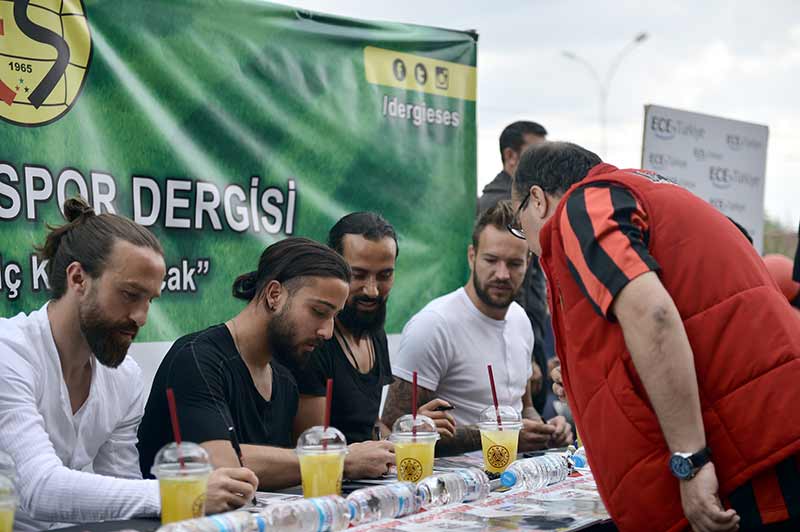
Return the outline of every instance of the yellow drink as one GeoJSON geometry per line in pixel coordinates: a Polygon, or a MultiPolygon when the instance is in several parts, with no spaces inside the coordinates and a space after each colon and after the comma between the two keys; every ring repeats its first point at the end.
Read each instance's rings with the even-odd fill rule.
{"type": "Polygon", "coordinates": [[[168,477],[159,478],[159,484],[161,503],[161,523],[165,524],[192,518],[202,517],[205,513],[205,505],[208,475],[204,473],[200,475],[168,477]]]}
{"type": "Polygon", "coordinates": [[[481,430],[481,438],[485,471],[492,473],[502,473],[507,467],[511,463],[516,460],[518,445],[518,439],[519,429],[504,428],[504,430],[481,430]]]}
{"type": "Polygon", "coordinates": [[[342,481],[345,453],[340,450],[329,452],[322,451],[298,454],[300,464],[303,494],[307,498],[341,494],[342,481]]]}
{"type": "Polygon", "coordinates": [[[14,519],[15,507],[0,507],[0,532],[12,532],[14,519]]]}
{"type": "Polygon", "coordinates": [[[398,480],[403,481],[416,482],[433,474],[434,456],[436,438],[427,438],[417,441],[395,441],[395,454],[397,469],[398,480]]]}

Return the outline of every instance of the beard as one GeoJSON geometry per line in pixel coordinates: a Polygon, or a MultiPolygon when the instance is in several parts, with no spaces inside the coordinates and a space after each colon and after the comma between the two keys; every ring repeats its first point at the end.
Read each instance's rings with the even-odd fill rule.
{"type": "Polygon", "coordinates": [[[492,282],[484,284],[479,281],[477,275],[473,273],[473,286],[479,299],[489,307],[500,309],[507,309],[513,301],[519,291],[521,285],[515,288],[510,281],[502,282],[492,282]],[[488,290],[491,287],[504,287],[509,289],[508,296],[494,296],[490,294],[488,290]]]}
{"type": "Polygon", "coordinates": [[[349,300],[337,317],[340,323],[351,333],[355,336],[360,337],[367,333],[375,333],[383,329],[386,317],[386,312],[387,298],[379,296],[375,298],[371,298],[366,296],[356,296],[349,300]],[[365,311],[359,310],[357,306],[359,302],[372,303],[376,303],[375,309],[371,311],[365,311]]]}
{"type": "Polygon", "coordinates": [[[105,366],[116,369],[124,360],[132,342],[138,332],[139,327],[134,321],[128,319],[116,321],[109,320],[104,318],[104,313],[97,302],[96,294],[93,289],[87,301],[79,307],[79,322],[81,333],[98,361],[105,366]],[[133,333],[132,337],[122,333],[133,333]]]}
{"type": "Polygon", "coordinates": [[[298,339],[297,328],[289,316],[291,305],[290,303],[279,312],[273,316],[267,327],[267,336],[268,344],[273,355],[280,363],[290,369],[301,369],[305,367],[312,352],[305,353],[301,348],[304,344],[315,343],[317,348],[322,345],[322,341],[318,339],[305,342],[298,339]]]}

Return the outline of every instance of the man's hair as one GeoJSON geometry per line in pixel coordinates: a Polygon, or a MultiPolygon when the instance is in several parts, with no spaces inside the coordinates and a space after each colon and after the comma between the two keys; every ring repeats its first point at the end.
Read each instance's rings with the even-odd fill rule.
{"type": "Polygon", "coordinates": [[[330,230],[328,236],[328,246],[343,255],[343,240],[345,236],[349,234],[362,236],[368,240],[377,242],[384,238],[390,238],[395,241],[396,249],[396,256],[399,255],[399,246],[397,240],[397,235],[393,226],[379,214],[372,212],[356,212],[343,216],[330,230]]]}
{"type": "Polygon", "coordinates": [[[499,202],[492,207],[482,212],[475,224],[472,235],[472,241],[474,248],[478,248],[480,236],[484,229],[490,225],[505,232],[508,225],[513,222],[515,213],[509,200],[505,200],[499,202]]]}
{"type": "Polygon", "coordinates": [[[306,238],[290,237],[273,244],[266,248],[260,257],[257,270],[239,276],[232,285],[233,297],[250,301],[257,297],[268,283],[274,280],[286,285],[290,292],[300,287],[302,278],[314,277],[337,278],[349,284],[351,279],[350,267],[339,254],[327,246],[306,238]]]}
{"type": "Polygon", "coordinates": [[[54,299],[59,299],[65,294],[67,287],[66,269],[72,262],[79,262],[82,268],[90,277],[95,279],[101,276],[106,266],[116,240],[126,241],[136,246],[149,248],[163,256],[163,250],[156,236],[146,228],[125,217],[110,213],[96,214],[93,208],[81,197],[74,197],[66,200],[63,206],[63,213],[67,223],[60,226],[47,226],[49,230],[44,244],[35,248],[40,258],[48,261],[46,268],[51,294],[54,299]]]}
{"type": "Polygon", "coordinates": [[[566,142],[545,142],[529,147],[522,155],[514,177],[512,187],[520,197],[525,197],[532,186],[537,185],[550,195],[558,196],[562,195],[574,184],[582,180],[588,173],[591,168],[602,162],[599,156],[575,144],[566,142]]]}
{"type": "Polygon", "coordinates": [[[510,148],[518,154],[525,142],[524,135],[528,134],[537,136],[546,137],[547,133],[546,129],[541,125],[537,123],[529,121],[517,121],[507,126],[500,135],[499,144],[502,162],[505,163],[504,148],[510,148]]]}

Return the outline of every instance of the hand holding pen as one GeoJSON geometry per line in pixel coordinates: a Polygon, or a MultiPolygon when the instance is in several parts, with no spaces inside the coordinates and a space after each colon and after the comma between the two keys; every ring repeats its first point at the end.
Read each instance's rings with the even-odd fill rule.
{"type": "Polygon", "coordinates": [[[444,400],[436,398],[419,407],[418,414],[427,416],[433,420],[439,433],[443,437],[453,437],[455,433],[456,422],[452,415],[449,411],[454,409],[454,406],[444,400]]]}

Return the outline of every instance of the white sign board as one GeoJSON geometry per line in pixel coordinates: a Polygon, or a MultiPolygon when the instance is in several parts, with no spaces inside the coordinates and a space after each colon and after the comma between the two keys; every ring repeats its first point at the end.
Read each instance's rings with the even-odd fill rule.
{"type": "Polygon", "coordinates": [[[758,251],[762,253],[764,216],[764,198],[767,142],[769,130],[766,126],[737,121],[653,105],[646,105],[645,110],[642,162],[642,168],[655,171],[704,199],[745,228],[750,234],[758,251]]]}

